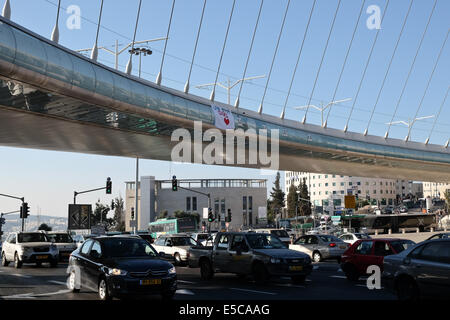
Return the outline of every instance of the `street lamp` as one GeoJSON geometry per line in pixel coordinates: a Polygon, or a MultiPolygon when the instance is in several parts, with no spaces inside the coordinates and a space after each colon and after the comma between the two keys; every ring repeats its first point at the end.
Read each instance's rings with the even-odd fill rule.
{"type": "MultiPolygon", "coordinates": [[[[403,124],[408,127],[408,133],[406,137],[405,138],[405,142],[407,142],[410,138],[411,129],[415,122],[421,120],[422,120],[435,117],[432,114],[431,116],[427,116],[415,118],[411,120],[410,118],[409,121],[397,121],[385,123],[390,126],[394,124],[403,124]]],[[[388,136],[389,131],[388,130],[385,134],[385,140],[388,136]]]]}
{"type": "MultiPolygon", "coordinates": [[[[116,39],[115,49],[114,51],[109,49],[105,46],[96,48],[104,50],[109,53],[113,54],[115,57],[115,68],[117,71],[118,67],[118,56],[134,44],[131,42],[128,44],[123,48],[119,50],[119,45],[117,40],[116,39]]],[[[153,39],[134,42],[135,46],[137,44],[141,44],[151,42],[159,41],[169,39],[166,37],[162,38],[157,38],[153,39]]],[[[92,48],[87,48],[89,49],[84,49],[76,50],[76,52],[88,52],[92,50],[92,48]]]]}
{"type": "MultiPolygon", "coordinates": [[[[345,102],[351,100],[351,98],[347,98],[345,99],[329,102],[325,107],[322,103],[322,107],[318,107],[314,105],[308,105],[304,106],[294,107],[294,109],[302,110],[303,109],[313,108],[321,112],[321,126],[325,129],[327,125],[327,121],[324,122],[323,119],[323,112],[329,107],[334,104],[339,104],[337,103],[345,102]]],[[[306,120],[306,115],[305,115],[302,120],[303,125],[304,124],[306,120]]]]}
{"type": "MultiPolygon", "coordinates": [[[[217,85],[227,90],[228,99],[227,100],[229,106],[230,104],[230,93],[231,89],[241,82],[254,79],[263,78],[266,76],[264,75],[260,75],[262,76],[256,76],[244,78],[235,81],[231,86],[229,77],[227,81],[228,85],[228,86],[225,85],[219,82],[213,83],[203,84],[195,86],[196,88],[200,88],[217,85]]],[[[235,107],[238,107],[239,103],[239,99],[237,99],[235,103],[235,107]]],[[[211,100],[215,99],[214,98],[214,92],[212,92],[211,95],[211,100]]]]}
{"type": "Polygon", "coordinates": [[[139,55],[139,79],[141,76],[141,58],[142,54],[145,56],[153,54],[152,53],[152,51],[150,49],[146,48],[134,48],[129,50],[129,53],[137,55],[139,55]]]}

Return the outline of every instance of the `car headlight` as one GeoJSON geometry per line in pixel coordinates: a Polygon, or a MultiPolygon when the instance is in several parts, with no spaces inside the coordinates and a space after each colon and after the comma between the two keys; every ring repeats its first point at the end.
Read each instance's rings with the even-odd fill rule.
{"type": "Polygon", "coordinates": [[[127,271],[115,268],[110,268],[108,269],[108,273],[109,275],[120,276],[118,275],[123,276],[127,275],[127,271]]]}
{"type": "Polygon", "coordinates": [[[176,269],[177,268],[173,267],[169,269],[168,272],[170,274],[176,274],[176,269]]]}
{"type": "Polygon", "coordinates": [[[276,264],[281,263],[281,259],[276,258],[272,258],[271,257],[270,262],[276,264]]]}

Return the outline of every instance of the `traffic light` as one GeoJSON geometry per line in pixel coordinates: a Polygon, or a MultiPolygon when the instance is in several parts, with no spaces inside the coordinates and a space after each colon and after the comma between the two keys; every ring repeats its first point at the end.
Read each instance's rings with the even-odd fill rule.
{"type": "Polygon", "coordinates": [[[0,226],[5,224],[5,218],[1,217],[0,220],[0,226]]]}
{"type": "Polygon", "coordinates": [[[112,182],[110,177],[108,177],[106,183],[106,194],[111,194],[112,192],[112,182]]]}
{"type": "Polygon", "coordinates": [[[20,210],[20,218],[22,219],[26,219],[29,215],[29,210],[28,203],[24,202],[21,207],[20,210]]]}
{"type": "Polygon", "coordinates": [[[212,211],[212,208],[208,208],[208,220],[209,222],[213,222],[215,220],[215,216],[214,218],[212,211]]]}
{"type": "Polygon", "coordinates": [[[177,191],[177,189],[178,189],[176,176],[173,176],[172,179],[172,191],[177,191]]]}
{"type": "Polygon", "coordinates": [[[132,207],[131,210],[131,220],[134,220],[134,207],[132,207]]]}
{"type": "Polygon", "coordinates": [[[114,210],[115,208],[115,204],[113,199],[111,202],[111,210],[114,210]]]}
{"type": "Polygon", "coordinates": [[[232,212],[231,214],[231,209],[228,209],[228,210],[227,214],[228,213],[227,217],[226,222],[231,222],[232,212]]]}

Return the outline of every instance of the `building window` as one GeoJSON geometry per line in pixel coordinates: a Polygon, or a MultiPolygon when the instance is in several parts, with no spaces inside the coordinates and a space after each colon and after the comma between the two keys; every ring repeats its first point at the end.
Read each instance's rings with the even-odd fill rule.
{"type": "Polygon", "coordinates": [[[341,189],[340,194],[344,194],[344,190],[342,190],[341,189]]]}
{"type": "Polygon", "coordinates": [[[193,211],[197,211],[197,197],[193,197],[192,200],[192,209],[193,211]]]}
{"type": "Polygon", "coordinates": [[[325,183],[325,186],[328,186],[328,183],[325,183]]]}
{"type": "Polygon", "coordinates": [[[341,181],[340,186],[345,186],[345,184],[346,183],[342,182],[341,181]]]}
{"type": "Polygon", "coordinates": [[[247,197],[245,196],[243,196],[243,225],[246,226],[247,224],[247,197]]]}
{"type": "Polygon", "coordinates": [[[332,174],[332,178],[335,178],[337,176],[333,175],[332,174]]]}
{"type": "Polygon", "coordinates": [[[360,180],[359,182],[358,180],[357,185],[360,186],[361,184],[360,180]]]}
{"type": "Polygon", "coordinates": [[[336,191],[334,189],[333,194],[336,194],[336,191]]]}
{"type": "Polygon", "coordinates": [[[352,182],[349,182],[349,186],[352,186],[352,182]]]}
{"type": "Polygon", "coordinates": [[[252,225],[253,223],[253,207],[252,209],[253,205],[252,196],[249,196],[248,199],[248,213],[249,225],[252,225]]]}
{"type": "Polygon", "coordinates": [[[191,211],[191,199],[192,198],[188,197],[186,199],[186,210],[187,212],[191,211]]]}
{"type": "Polygon", "coordinates": [[[328,195],[328,191],[325,191],[325,194],[328,195]]]}
{"type": "Polygon", "coordinates": [[[336,183],[334,182],[331,184],[334,186],[336,186],[336,183]]]}
{"type": "Polygon", "coordinates": [[[325,175],[325,178],[328,178],[328,175],[325,175]]]}

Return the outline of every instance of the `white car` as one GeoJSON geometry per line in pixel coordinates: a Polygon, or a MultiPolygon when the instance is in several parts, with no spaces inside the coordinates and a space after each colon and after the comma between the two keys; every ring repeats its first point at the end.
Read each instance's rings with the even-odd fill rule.
{"type": "Polygon", "coordinates": [[[319,234],[332,234],[338,230],[335,227],[326,225],[321,225],[321,226],[317,228],[307,232],[308,235],[319,234]]]}
{"type": "Polygon", "coordinates": [[[361,239],[370,239],[372,238],[368,235],[364,233],[345,233],[337,237],[347,243],[348,243],[352,245],[357,241],[361,239]]]}
{"type": "Polygon", "coordinates": [[[192,233],[190,236],[197,242],[202,244],[207,242],[211,238],[211,234],[207,233],[192,233]]]}
{"type": "Polygon", "coordinates": [[[193,246],[197,246],[198,244],[193,238],[186,234],[170,234],[168,235],[162,235],[156,239],[152,246],[159,252],[163,252],[167,256],[172,256],[174,259],[176,264],[180,264],[188,262],[189,254],[189,248],[193,246]]]}
{"type": "Polygon", "coordinates": [[[77,244],[69,234],[65,232],[47,232],[46,234],[49,239],[57,246],[59,252],[59,256],[60,260],[68,259],[70,255],[73,251],[77,249],[77,244]]]}
{"type": "Polygon", "coordinates": [[[57,246],[51,242],[49,238],[43,232],[12,232],[7,238],[2,248],[2,266],[8,266],[10,262],[14,261],[15,268],[21,268],[23,263],[35,263],[39,266],[44,262],[49,262],[52,267],[56,267],[59,259],[59,252],[57,246]]]}
{"type": "Polygon", "coordinates": [[[254,229],[253,231],[257,233],[267,233],[273,235],[277,237],[287,246],[289,246],[291,243],[291,238],[287,231],[284,229],[254,229]]]}

